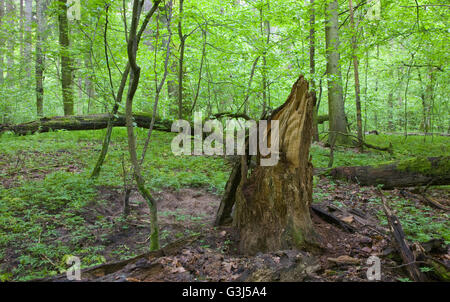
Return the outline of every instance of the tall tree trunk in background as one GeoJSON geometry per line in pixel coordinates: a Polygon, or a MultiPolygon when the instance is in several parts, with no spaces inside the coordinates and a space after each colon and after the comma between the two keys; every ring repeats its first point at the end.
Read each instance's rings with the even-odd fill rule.
{"type": "Polygon", "coordinates": [[[184,64],[185,42],[186,39],[182,31],[182,22],[183,8],[184,0],[180,0],[179,17],[180,19],[178,23],[178,32],[180,40],[180,52],[178,72],[178,96],[177,94],[178,100],[178,118],[181,119],[183,118],[183,88],[184,64]]]}
{"type": "Polygon", "coordinates": [[[45,65],[45,57],[43,53],[43,42],[45,41],[46,33],[46,26],[45,13],[47,4],[45,0],[36,0],[36,18],[37,26],[36,35],[35,66],[36,93],[36,98],[37,116],[44,116],[43,103],[44,92],[43,83],[43,76],[45,65]]]}
{"type": "MultiPolygon", "coordinates": [[[[111,139],[112,132],[118,111],[122,102],[123,95],[128,78],[130,77],[129,83],[132,84],[132,79],[133,73],[130,74],[131,70],[131,64],[129,60],[122,75],[120,84],[116,94],[112,90],[112,94],[115,99],[114,106],[112,111],[109,115],[107,126],[107,130],[103,142],[102,149],[96,164],[91,175],[91,178],[95,178],[99,176],[103,163],[106,157],[111,139]]],[[[157,9],[161,1],[159,0],[154,1],[154,5],[146,15],[139,31],[136,37],[136,53],[142,36],[151,18],[157,9]]],[[[107,37],[109,6],[106,6],[106,18],[104,36],[105,58],[109,57],[108,56],[107,47],[107,37]]],[[[141,13],[140,4],[138,7],[138,19],[141,13]]],[[[127,35],[128,42],[129,40],[127,35]]]]}
{"type": "Polygon", "coordinates": [[[432,105],[434,101],[434,95],[435,75],[434,68],[432,67],[428,67],[428,80],[425,92],[425,100],[423,103],[424,109],[423,107],[424,117],[424,132],[428,134],[431,128],[432,112],[432,105]]]}
{"type": "Polygon", "coordinates": [[[201,83],[203,76],[203,69],[206,58],[207,52],[206,54],[207,36],[207,24],[206,24],[204,29],[202,29],[202,33],[203,43],[201,60],[200,64],[199,73],[196,91],[193,99],[193,103],[190,111],[191,115],[194,111],[200,94],[201,87],[201,83]]]}
{"type": "Polygon", "coordinates": [[[24,43],[24,53],[25,57],[22,59],[24,59],[27,76],[29,79],[31,76],[31,65],[32,59],[31,55],[32,39],[32,16],[33,0],[25,0],[25,12],[24,10],[25,17],[25,21],[24,32],[25,36],[24,43]]]}
{"type": "Polygon", "coordinates": [[[336,0],[328,4],[326,10],[326,24],[325,28],[326,42],[327,64],[328,88],[328,96],[330,124],[330,143],[346,144],[350,143],[350,139],[347,135],[347,125],[343,97],[342,79],[340,67],[339,38],[338,27],[339,27],[338,6],[338,1],[336,0]]]}
{"type": "Polygon", "coordinates": [[[314,77],[315,77],[315,13],[314,0],[310,0],[310,4],[311,8],[310,13],[310,33],[309,37],[310,51],[310,73],[311,81],[310,79],[311,93],[315,102],[314,114],[313,133],[313,142],[317,142],[320,140],[319,135],[317,118],[318,112],[318,106],[317,102],[316,85],[314,77]]]}
{"type": "MultiPolygon", "coordinates": [[[[378,104],[378,98],[379,82],[379,78],[380,77],[376,76],[375,91],[375,104],[378,104]]],[[[376,106],[374,112],[374,116],[375,130],[379,129],[378,128],[378,112],[376,106]]],[[[380,53],[379,49],[379,45],[377,45],[377,61],[378,63],[380,53]]]]}
{"type": "MultiPolygon", "coordinates": [[[[268,94],[267,63],[267,49],[264,49],[262,59],[263,66],[262,67],[262,71],[263,105],[263,109],[262,113],[266,111],[266,107],[269,106],[270,108],[270,98],[268,101],[268,94]]],[[[263,8],[261,6],[260,13],[260,26],[261,36],[262,40],[266,40],[263,42],[267,45],[264,47],[267,47],[270,42],[270,22],[266,20],[264,20],[263,8]]]]}
{"type": "MultiPolygon", "coordinates": [[[[95,87],[93,83],[93,77],[91,72],[89,72],[89,73],[85,78],[84,86],[87,93],[88,99],[87,114],[89,114],[90,113],[92,101],[95,96],[95,87]]],[[[92,70],[92,63],[91,52],[89,52],[85,54],[84,61],[84,65],[87,71],[88,70],[92,70]]]]}
{"type": "MultiPolygon", "coordinates": [[[[8,38],[8,47],[7,64],[7,78],[9,79],[13,79],[14,67],[14,58],[15,42],[14,35],[10,34],[8,38]]],[[[14,24],[15,16],[16,15],[14,1],[6,1],[6,14],[8,18],[8,24],[10,28],[14,28],[14,24]]],[[[14,87],[14,81],[13,81],[9,84],[14,87]]]]}
{"type": "Polygon", "coordinates": [[[393,91],[391,91],[388,96],[388,127],[389,131],[395,131],[394,127],[393,118],[393,106],[394,108],[393,100],[394,94],[393,96],[393,91]]]}
{"type": "Polygon", "coordinates": [[[72,61],[69,49],[70,45],[69,34],[69,29],[67,13],[68,8],[67,5],[67,0],[58,0],[60,5],[59,6],[58,16],[59,28],[59,41],[60,47],[61,69],[61,78],[62,90],[64,109],[64,115],[68,116],[74,114],[74,103],[73,90],[72,61]]]}
{"type": "MultiPolygon", "coordinates": [[[[3,25],[2,27],[4,20],[3,22],[5,11],[4,0],[0,0],[0,45],[3,45],[5,44],[5,40],[3,38],[3,25]]],[[[4,61],[3,46],[0,49],[0,85],[3,83],[4,79],[4,72],[3,67],[4,61]]]]}
{"type": "Polygon", "coordinates": [[[361,107],[360,92],[360,88],[359,73],[358,64],[359,66],[357,55],[357,40],[356,25],[355,27],[353,8],[352,0],[349,0],[350,19],[351,27],[353,32],[352,37],[353,61],[354,68],[355,86],[355,100],[356,104],[357,126],[357,133],[359,149],[361,152],[363,149],[363,141],[362,120],[361,107]]]}
{"type": "MultiPolygon", "coordinates": [[[[19,42],[20,50],[20,58],[21,62],[25,62],[24,57],[25,59],[24,46],[24,0],[20,0],[19,3],[19,18],[20,32],[19,30],[20,38],[19,42]]],[[[22,70],[22,65],[21,63],[20,69],[22,70]]]]}

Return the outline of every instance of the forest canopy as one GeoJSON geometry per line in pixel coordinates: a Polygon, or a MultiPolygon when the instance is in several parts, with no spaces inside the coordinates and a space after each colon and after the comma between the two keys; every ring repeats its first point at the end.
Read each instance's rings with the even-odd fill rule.
{"type": "MultiPolygon", "coordinates": [[[[324,1],[267,1],[184,1],[182,12],[178,1],[173,2],[170,34],[165,24],[167,17],[163,10],[158,10],[143,34],[138,60],[142,66],[142,79],[136,95],[135,111],[152,112],[155,88],[155,76],[163,77],[167,40],[171,34],[169,66],[165,88],[161,92],[159,114],[163,117],[177,116],[179,111],[177,99],[179,76],[180,45],[184,45],[182,81],[183,116],[197,110],[209,113],[245,111],[254,118],[258,118],[265,107],[274,109],[283,103],[292,82],[300,74],[304,74],[308,80],[313,81],[320,101],[319,115],[328,114],[326,75],[326,52],[324,23],[327,18],[324,1]],[[310,32],[314,29],[315,71],[310,71],[310,32]],[[311,14],[316,18],[311,24],[311,14]]],[[[414,1],[358,1],[354,3],[354,28],[350,23],[348,1],[339,1],[339,52],[346,117],[351,128],[357,128],[352,55],[356,55],[359,63],[363,125],[365,130],[400,132],[406,127],[408,131],[447,132],[449,123],[448,92],[448,25],[449,7],[430,1],[423,1],[416,7],[414,1]],[[356,36],[357,48],[352,49],[352,36],[356,36]]],[[[57,1],[42,1],[42,8],[33,1],[3,1],[2,6],[0,41],[0,73],[1,123],[16,123],[33,120],[39,115],[45,116],[62,115],[61,67],[57,1]],[[35,60],[42,65],[43,107],[41,112],[37,112],[35,84],[35,60]]],[[[105,31],[110,70],[114,89],[118,87],[128,59],[124,23],[124,12],[130,14],[132,1],[90,1],[81,2],[80,19],[71,18],[68,23],[70,46],[66,49],[72,62],[73,113],[78,115],[109,112],[114,104],[105,54],[105,31]],[[106,29],[106,6],[109,6],[109,21],[106,29]]],[[[145,1],[144,10],[149,11],[152,5],[151,1],[145,1]]]]}

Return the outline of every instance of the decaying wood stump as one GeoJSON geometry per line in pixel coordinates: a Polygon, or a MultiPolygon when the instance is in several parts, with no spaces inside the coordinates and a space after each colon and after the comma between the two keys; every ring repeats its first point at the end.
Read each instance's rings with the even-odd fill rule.
{"type": "MultiPolygon", "coordinates": [[[[270,145],[276,138],[270,127],[270,121],[279,120],[279,162],[275,165],[266,167],[258,165],[252,170],[251,175],[247,178],[247,157],[238,163],[230,177],[216,222],[220,224],[230,218],[232,205],[235,200],[235,208],[233,222],[240,235],[240,252],[247,254],[293,248],[302,248],[315,246],[317,236],[313,228],[309,209],[312,201],[313,177],[313,170],[309,153],[312,137],[314,100],[308,91],[308,82],[301,76],[294,85],[286,103],[276,110],[270,118],[265,136],[270,145]]],[[[262,157],[258,154],[256,162],[260,163],[262,157]]]]}

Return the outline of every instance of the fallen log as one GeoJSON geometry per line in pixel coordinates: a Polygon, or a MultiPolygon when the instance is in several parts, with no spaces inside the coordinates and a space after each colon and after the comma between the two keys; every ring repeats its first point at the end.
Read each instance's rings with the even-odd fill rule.
{"type": "Polygon", "coordinates": [[[394,214],[388,205],[384,195],[379,189],[379,194],[381,198],[383,204],[383,208],[394,239],[395,246],[399,253],[409,274],[413,281],[420,282],[424,282],[424,277],[419,268],[416,262],[416,258],[410,248],[405,239],[405,235],[400,222],[394,214]]]}
{"type": "MultiPolygon", "coordinates": [[[[407,133],[407,136],[438,136],[449,137],[450,135],[450,133],[407,133]]],[[[405,136],[405,133],[391,132],[393,133],[385,133],[385,135],[392,135],[405,136]]]]}
{"type": "Polygon", "coordinates": [[[340,219],[317,206],[311,204],[311,208],[314,213],[321,218],[327,222],[331,224],[334,224],[345,231],[352,233],[356,232],[356,228],[355,228],[351,225],[350,224],[340,220],[340,219]]]}
{"type": "Polygon", "coordinates": [[[403,197],[408,198],[416,198],[420,200],[420,201],[428,206],[429,206],[445,211],[450,211],[450,208],[441,204],[437,201],[430,197],[428,197],[424,194],[418,195],[417,196],[410,192],[406,190],[401,190],[400,193],[403,197]]]}
{"type": "MultiPolygon", "coordinates": [[[[72,131],[77,130],[97,130],[107,128],[108,121],[111,116],[108,114],[94,114],[96,115],[74,116],[68,116],[64,117],[60,116],[48,118],[46,117],[30,122],[16,125],[0,125],[0,133],[7,131],[11,131],[18,135],[25,135],[37,133],[37,132],[42,133],[53,131],[62,130],[72,131]]],[[[134,114],[134,120],[137,127],[145,128],[149,128],[152,119],[150,114],[134,114]]],[[[154,129],[160,131],[171,132],[172,121],[157,118],[155,122],[154,129]]],[[[116,127],[124,127],[126,123],[125,119],[125,115],[120,114],[114,117],[113,126],[116,127]]]]}
{"type": "MultiPolygon", "coordinates": [[[[0,125],[0,134],[4,132],[10,131],[18,135],[28,135],[36,133],[43,133],[61,130],[71,131],[84,130],[97,130],[106,129],[107,127],[110,116],[109,114],[94,114],[92,115],[66,116],[44,117],[34,121],[15,125],[4,124],[0,125]]],[[[152,117],[151,114],[145,113],[137,113],[133,115],[137,127],[149,129],[152,117]]],[[[171,132],[172,120],[157,118],[155,121],[154,129],[160,131],[167,132],[171,132]]],[[[243,118],[247,120],[251,118],[244,114],[220,113],[212,116],[213,119],[218,119],[223,117],[234,118],[243,118]]],[[[124,114],[119,114],[114,117],[113,127],[125,127],[126,122],[124,114]]],[[[328,115],[318,117],[319,124],[329,120],[328,115]]]]}
{"type": "Polygon", "coordinates": [[[382,185],[384,189],[389,189],[401,187],[409,187],[426,185],[432,182],[433,185],[450,185],[450,156],[443,156],[441,157],[421,157],[374,166],[344,167],[339,167],[322,171],[319,175],[331,176],[335,178],[344,179],[357,183],[363,186],[373,186],[382,185]]]}

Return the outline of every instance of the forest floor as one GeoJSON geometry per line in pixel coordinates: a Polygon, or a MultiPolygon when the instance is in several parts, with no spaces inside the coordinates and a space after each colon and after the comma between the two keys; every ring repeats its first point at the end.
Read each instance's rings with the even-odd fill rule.
{"type": "MultiPolygon", "coordinates": [[[[173,247],[163,255],[142,257],[108,275],[99,274],[88,279],[121,281],[367,281],[367,260],[372,254],[381,257],[382,281],[409,281],[397,253],[393,249],[377,189],[325,178],[315,178],[314,205],[353,225],[357,231],[350,233],[313,215],[313,219],[323,250],[319,253],[288,250],[248,257],[237,254],[237,237],[231,227],[215,228],[213,222],[230,169],[229,161],[215,157],[174,157],[170,151],[171,134],[156,132],[144,165],[145,177],[158,202],[161,246],[173,247]]],[[[123,169],[128,170],[125,133],[123,129],[115,129],[113,137],[113,144],[100,178],[94,181],[88,177],[99,150],[103,131],[49,133],[23,137],[4,135],[0,141],[0,257],[0,280],[29,280],[57,275],[67,269],[65,261],[70,254],[81,258],[82,268],[133,258],[148,251],[149,218],[147,205],[134,189],[131,196],[131,214],[125,219],[122,214],[123,190],[123,169]]],[[[406,195],[404,190],[392,190],[384,193],[397,214],[410,241],[424,242],[434,239],[443,239],[446,245],[450,243],[450,226],[447,213],[424,205],[419,195],[412,193],[406,195]]],[[[432,138],[411,137],[406,145],[401,137],[369,136],[369,142],[380,145],[394,144],[394,155],[378,152],[357,153],[354,149],[341,149],[336,154],[336,165],[367,165],[417,155],[440,155],[449,153],[450,138],[438,137],[432,138]]],[[[450,205],[449,187],[431,187],[427,193],[441,203],[450,205]]],[[[316,144],[312,149],[314,167],[324,167],[328,161],[326,149],[316,144]]],[[[448,264],[450,256],[448,252],[436,256],[448,264]]],[[[422,269],[432,276],[432,268],[422,269]]],[[[146,136],[143,130],[139,135],[146,136]]]]}

